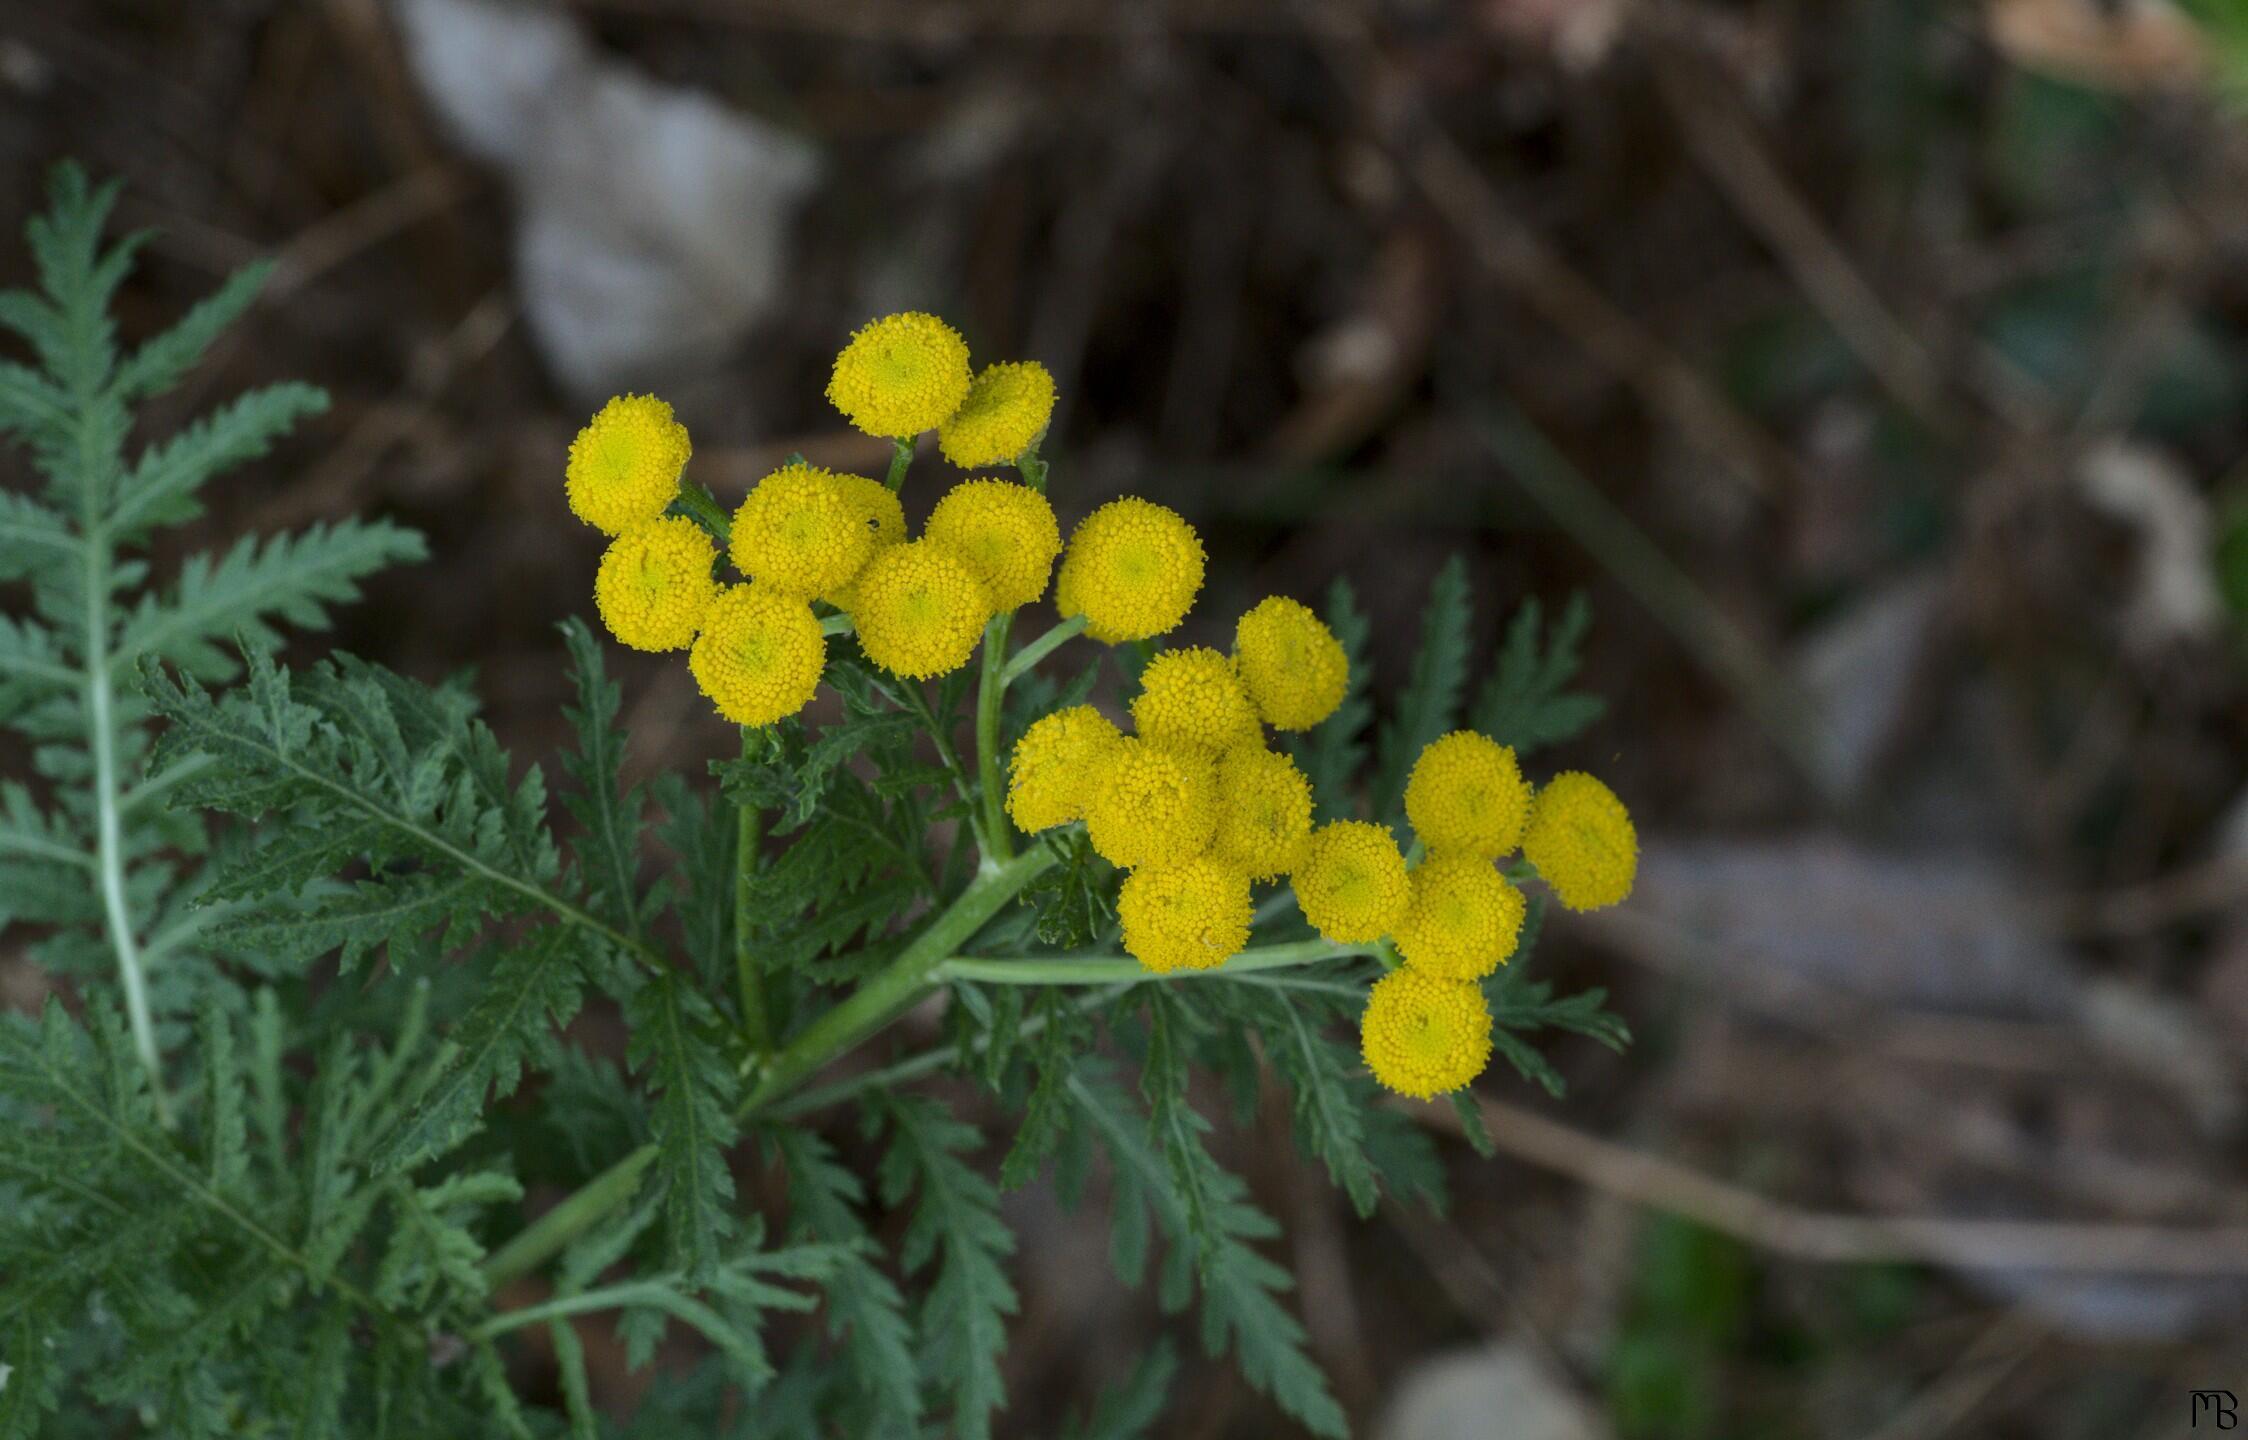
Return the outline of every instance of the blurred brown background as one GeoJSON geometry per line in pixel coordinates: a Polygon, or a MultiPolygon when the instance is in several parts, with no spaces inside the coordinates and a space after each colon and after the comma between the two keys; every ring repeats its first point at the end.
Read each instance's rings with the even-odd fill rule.
{"type": "MultiPolygon", "coordinates": [[[[2241,609],[2248,604],[2248,13],[2237,0],[1741,3],[1569,0],[869,4],[816,0],[197,0],[0,2],[0,182],[15,230],[61,156],[126,179],[125,222],[161,230],[123,303],[142,334],[255,255],[279,257],[270,297],[166,420],[256,380],[307,377],[336,401],[283,455],[217,486],[197,541],[360,511],[426,530],[435,556],[347,613],[341,644],[427,679],[473,664],[501,736],[530,755],[559,739],[564,681],[555,621],[587,610],[596,539],[560,503],[567,437],[612,390],[658,388],[695,434],[694,473],[728,498],[789,450],[864,469],[881,461],[820,399],[832,352],[870,314],[925,307],[957,322],[981,359],[1037,357],[1060,379],[1053,490],[1065,524],[1126,488],[1182,509],[1214,550],[1190,635],[1215,637],[1255,597],[1351,579],[1376,620],[1376,684],[1402,676],[1428,575],[1450,550],[1469,555],[1486,638],[1525,597],[1592,596],[1587,684],[1615,701],[1602,724],[1533,768],[1594,767],[1632,803],[1648,842],[1640,895],[1617,913],[1557,919],[1539,962],[1568,988],[1606,983],[1640,1038],[1627,1058],[1557,1041],[1572,1100],[1557,1108],[1499,1072],[1485,1079],[1500,1159],[1454,1150],[1452,1217],[1389,1210],[1362,1226],[1274,1126],[1227,1142],[1286,1231],[1315,1348],[1366,1431],[1390,1438],[2166,1436],[2186,1431],[2189,1388],[2241,1385],[2248,1246],[2240,1067],[2248,1032],[2248,853],[2241,609]]],[[[1018,1197],[1025,1299],[1005,1433],[1043,1436],[1150,1342],[1158,1319],[1108,1280],[1097,1238],[1035,1191],[1018,1197]]],[[[675,661],[622,657],[638,765],[696,769],[730,742],[675,661]]],[[[1227,1368],[1190,1360],[1161,1433],[1190,1438],[1289,1434],[1227,1368]]]]}

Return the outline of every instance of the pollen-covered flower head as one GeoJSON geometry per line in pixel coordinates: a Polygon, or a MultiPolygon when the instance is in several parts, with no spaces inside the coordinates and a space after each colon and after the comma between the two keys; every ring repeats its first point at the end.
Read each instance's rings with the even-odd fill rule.
{"type": "Polygon", "coordinates": [[[1117,905],[1123,948],[1148,970],[1155,973],[1216,968],[1248,945],[1253,914],[1250,881],[1241,873],[1205,855],[1171,864],[1150,864],[1134,870],[1122,884],[1117,905]]]}
{"type": "Polygon", "coordinates": [[[1189,611],[1203,581],[1205,552],[1192,527],[1173,510],[1140,498],[1127,496],[1104,505],[1083,520],[1073,532],[1056,581],[1056,607],[1065,618],[1084,614],[1090,638],[1111,644],[1155,637],[1174,628],[1189,611]]]}
{"type": "Polygon", "coordinates": [[[969,349],[960,335],[943,321],[927,313],[907,312],[876,319],[857,331],[836,359],[827,391],[828,398],[853,425],[867,434],[889,438],[908,438],[936,427],[959,408],[971,388],[969,349]]]}
{"type": "Polygon", "coordinates": [[[876,665],[903,678],[920,679],[951,673],[967,662],[992,611],[982,584],[966,561],[949,547],[926,538],[881,549],[855,581],[852,616],[863,650],[876,665]]]}
{"type": "Polygon", "coordinates": [[[1157,743],[1218,753],[1243,745],[1261,744],[1262,736],[1257,716],[1228,656],[1201,646],[1158,653],[1147,665],[1141,676],[1142,691],[1130,704],[1136,730],[1143,738],[1157,743]]]}
{"type": "Polygon", "coordinates": [[[1526,914],[1527,902],[1487,858],[1464,852],[1441,852],[1429,857],[1410,874],[1410,904],[1392,934],[1399,953],[1408,964],[1424,973],[1450,979],[1474,981],[1490,974],[1513,953],[1526,914]]]}
{"type": "Polygon", "coordinates": [[[1279,730],[1304,730],[1321,723],[1338,708],[1348,691],[1349,671],[1346,653],[1334,634],[1309,608],[1285,596],[1269,596],[1243,615],[1236,625],[1234,654],[1242,681],[1263,719],[1279,730]]]}
{"type": "Polygon", "coordinates": [[[1492,859],[1510,852],[1520,843],[1532,796],[1512,749],[1473,731],[1454,731],[1428,744],[1414,763],[1405,792],[1406,815],[1419,839],[1431,850],[1460,850],[1492,859]]]}
{"type": "Polygon", "coordinates": [[[1259,881],[1275,880],[1293,869],[1311,832],[1313,805],[1310,783],[1289,756],[1265,748],[1260,742],[1237,746],[1220,757],[1217,772],[1219,819],[1210,853],[1219,860],[1259,881]]]}
{"type": "Polygon", "coordinates": [[[1466,1087],[1487,1065],[1491,1052],[1492,1019],[1486,1000],[1476,983],[1431,976],[1408,965],[1389,974],[1372,986],[1361,1022],[1361,1053],[1376,1080],[1387,1089],[1410,1098],[1428,1099],[1466,1087]]]}
{"type": "Polygon", "coordinates": [[[1023,831],[1033,833],[1083,818],[1091,785],[1106,763],[1107,752],[1123,738],[1115,725],[1090,705],[1078,705],[1058,710],[1032,723],[1014,749],[1009,766],[1008,814],[1023,831]]]}
{"type": "Polygon", "coordinates": [[[1141,739],[1122,738],[1104,754],[1086,803],[1087,836],[1094,850],[1111,863],[1124,868],[1181,863],[1207,852],[1217,823],[1217,801],[1214,763],[1204,755],[1170,749],[1141,739]]]}
{"type": "Polygon", "coordinates": [[[607,534],[617,535],[637,524],[660,516],[677,494],[679,480],[692,451],[687,430],[674,419],[671,405],[657,397],[628,395],[611,398],[572,441],[566,466],[566,499],[573,514],[607,534]]]}
{"type": "Polygon", "coordinates": [[[1629,895],[1635,878],[1638,855],[1636,832],[1625,806],[1603,782],[1584,772],[1566,772],[1554,777],[1538,794],[1522,841],[1524,854],[1563,905],[1575,911],[1593,910],[1619,903],[1629,895]]]}
{"type": "Polygon", "coordinates": [[[995,611],[1009,611],[1036,600],[1043,592],[1062,543],[1057,522],[1047,498],[1022,484],[996,479],[973,479],[956,486],[937,503],[924,526],[924,537],[950,546],[974,569],[983,583],[995,611]]]}
{"type": "Polygon", "coordinates": [[[706,613],[702,632],[690,651],[689,668],[702,691],[728,720],[740,725],[766,726],[795,713],[811,700],[824,667],[825,643],[819,622],[803,599],[783,595],[756,584],[730,586],[721,592],[706,613]]]}
{"type": "Polygon", "coordinates": [[[1055,381],[1044,366],[1036,362],[1007,362],[989,365],[975,375],[964,402],[939,426],[939,446],[945,457],[963,469],[1014,461],[1041,436],[1051,417],[1056,397],[1055,381]]]}
{"type": "Polygon", "coordinates": [[[849,584],[865,565],[874,548],[873,530],[859,519],[842,494],[832,471],[794,462],[763,477],[732,516],[729,554],[742,572],[773,591],[807,599],[849,584]]]}
{"type": "Polygon", "coordinates": [[[613,541],[604,553],[595,580],[595,599],[605,626],[625,645],[644,651],[671,651],[691,644],[718,589],[712,575],[716,547],[697,523],[681,516],[646,520],[613,541]]]}
{"type": "MultiPolygon", "coordinates": [[[[898,495],[881,482],[864,476],[845,473],[832,476],[832,486],[857,525],[869,532],[872,542],[869,555],[906,540],[906,524],[902,504],[898,495]]],[[[854,576],[853,581],[822,592],[817,598],[846,611],[852,609],[855,596],[854,576]]]]}
{"type": "Polygon", "coordinates": [[[1380,824],[1337,820],[1319,828],[1308,838],[1291,874],[1291,884],[1303,916],[1324,938],[1337,943],[1367,943],[1388,934],[1404,915],[1409,899],[1409,879],[1404,859],[1390,831],[1380,824]]]}

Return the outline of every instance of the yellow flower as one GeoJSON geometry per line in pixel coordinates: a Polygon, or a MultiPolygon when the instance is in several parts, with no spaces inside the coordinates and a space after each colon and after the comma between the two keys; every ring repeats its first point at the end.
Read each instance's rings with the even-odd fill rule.
{"type": "MultiPolygon", "coordinates": [[[[900,498],[881,482],[855,474],[835,474],[830,482],[856,523],[867,530],[873,539],[869,556],[906,540],[906,524],[900,498]]],[[[822,592],[817,598],[846,611],[852,609],[855,598],[855,576],[853,581],[822,592]]]]}
{"type": "Polygon", "coordinates": [[[1052,375],[1038,362],[1014,362],[989,365],[974,377],[966,398],[955,412],[938,426],[941,453],[963,469],[1014,461],[1038,439],[1047,426],[1055,404],[1056,392],[1052,375]]]}
{"type": "Polygon", "coordinates": [[[595,599],[605,626],[625,645],[645,651],[675,651],[691,644],[718,589],[711,573],[716,551],[712,541],[695,522],[682,516],[647,520],[612,542],[601,559],[595,582],[595,599]]]}
{"type": "Polygon", "coordinates": [[[1491,859],[1509,853],[1520,843],[1531,800],[1530,788],[1522,779],[1514,750],[1473,731],[1454,731],[1427,745],[1415,762],[1404,794],[1407,816],[1417,836],[1431,850],[1460,850],[1491,859]]]}
{"type": "Polygon", "coordinates": [[[995,611],[1010,611],[1035,600],[1042,594],[1061,544],[1057,521],[1047,498],[1022,484],[996,479],[975,479],[956,486],[936,504],[923,530],[926,537],[952,547],[979,574],[995,611]]]}
{"type": "Polygon", "coordinates": [[[1088,704],[1061,709],[1032,723],[1011,754],[1007,810],[1016,825],[1026,832],[1037,832],[1083,818],[1091,782],[1106,763],[1108,751],[1123,739],[1115,725],[1088,704]]]}
{"type": "Polygon", "coordinates": [[[679,480],[692,451],[687,429],[675,421],[670,404],[653,396],[627,396],[611,398],[572,441],[566,466],[566,497],[570,510],[583,520],[611,536],[662,514],[678,492],[679,480]]]}
{"type": "Polygon", "coordinates": [[[1228,751],[1219,761],[1217,778],[1220,812],[1212,847],[1212,856],[1260,881],[1276,879],[1292,870],[1311,832],[1313,805],[1310,783],[1290,757],[1251,742],[1228,751]]]}
{"type": "Polygon", "coordinates": [[[1361,1022],[1362,1055],[1377,1081],[1390,1091],[1424,1100],[1466,1087],[1487,1065],[1491,1054],[1492,1016],[1479,987],[1471,982],[1438,978],[1405,966],[1388,975],[1372,986],[1361,1022]]]}
{"type": "Polygon", "coordinates": [[[1174,511],[1137,497],[1123,497],[1099,508],[1075,527],[1056,582],[1056,607],[1065,618],[1084,614],[1090,638],[1109,644],[1150,638],[1173,629],[1187,614],[1203,581],[1205,552],[1193,529],[1174,511]]]}
{"type": "Polygon", "coordinates": [[[1416,970],[1445,979],[1476,980],[1490,974],[1513,953],[1528,906],[1521,892],[1506,882],[1490,860],[1464,851],[1432,855],[1411,873],[1408,911],[1394,929],[1393,939],[1402,958],[1416,970]]]}
{"type": "Polygon", "coordinates": [[[1566,772],[1554,777],[1538,794],[1522,841],[1524,854],[1563,905],[1579,912],[1617,904],[1629,895],[1635,878],[1638,853],[1636,832],[1625,806],[1604,783],[1584,772],[1566,772]]]}
{"type": "Polygon", "coordinates": [[[689,667],[700,688],[728,720],[740,725],[766,726],[797,712],[812,698],[824,666],[825,645],[819,622],[804,601],[753,584],[730,586],[721,592],[706,614],[703,630],[690,652],[689,667]]]}
{"type": "Polygon", "coordinates": [[[836,359],[826,396],[852,424],[867,434],[883,437],[909,438],[934,428],[955,412],[969,394],[971,379],[968,347],[960,335],[936,316],[911,311],[876,319],[857,331],[836,359]]]}
{"type": "Polygon", "coordinates": [[[1161,653],[1149,662],[1141,677],[1142,690],[1129,707],[1139,736],[1163,745],[1220,753],[1238,745],[1262,743],[1258,719],[1228,657],[1213,649],[1193,647],[1161,653]]]}
{"type": "Polygon", "coordinates": [[[799,463],[776,470],[759,481],[732,517],[730,552],[736,566],[758,583],[776,592],[806,599],[849,585],[867,563],[874,547],[874,531],[857,516],[836,482],[841,478],[823,469],[799,463]]]}
{"type": "Polygon", "coordinates": [[[855,606],[851,611],[862,649],[876,665],[902,677],[916,680],[949,673],[967,663],[991,611],[984,588],[966,561],[950,548],[926,538],[885,548],[869,562],[855,584],[855,606]]]}
{"type": "Polygon", "coordinates": [[[1173,864],[1149,865],[1134,871],[1122,884],[1117,907],[1124,949],[1154,973],[1215,968],[1247,946],[1253,914],[1250,885],[1245,876],[1205,856],[1173,864]]]}
{"type": "Polygon", "coordinates": [[[1405,914],[1409,898],[1409,880],[1403,857],[1387,827],[1362,821],[1334,821],[1312,832],[1291,874],[1292,887],[1303,916],[1324,938],[1337,943],[1368,943],[1388,933],[1405,914]]]}
{"type": "Polygon", "coordinates": [[[1265,721],[1282,730],[1307,730],[1336,711],[1347,693],[1349,678],[1347,654],[1332,632],[1309,608],[1287,597],[1270,596],[1244,614],[1237,624],[1234,652],[1244,685],[1265,721]]]}
{"type": "Polygon", "coordinates": [[[1086,802],[1087,837],[1097,853],[1117,866],[1176,865],[1207,851],[1217,824],[1217,802],[1214,765],[1204,756],[1166,749],[1140,739],[1122,738],[1105,753],[1086,802]]]}

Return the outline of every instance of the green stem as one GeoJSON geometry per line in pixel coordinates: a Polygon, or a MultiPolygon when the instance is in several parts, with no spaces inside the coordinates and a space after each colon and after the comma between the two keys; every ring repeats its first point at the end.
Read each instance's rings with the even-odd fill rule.
{"type": "Polygon", "coordinates": [[[901,491],[907,470],[914,456],[916,437],[896,437],[893,441],[894,449],[885,480],[886,487],[893,493],[901,491]]]}
{"type": "Polygon", "coordinates": [[[698,520],[717,537],[722,547],[730,543],[730,517],[707,489],[698,484],[682,479],[679,487],[678,502],[689,515],[698,520]]]}
{"type": "MultiPolygon", "coordinates": [[[[737,805],[737,855],[734,901],[734,950],[743,1035],[753,1055],[769,1051],[772,1042],[759,960],[752,945],[750,920],[761,833],[761,817],[756,806],[744,803],[737,805]]],[[[741,736],[744,757],[751,755],[755,741],[751,727],[743,726],[741,736]]]]}
{"type": "Polygon", "coordinates": [[[1220,965],[1202,970],[1180,970],[1163,976],[1147,971],[1137,960],[1127,956],[1026,957],[1021,959],[956,957],[941,965],[940,978],[1015,985],[1092,985],[1133,984],[1160,979],[1188,980],[1226,977],[1308,965],[1334,959],[1374,954],[1374,946],[1314,940],[1256,947],[1238,953],[1220,965]]]}
{"type": "Polygon", "coordinates": [[[990,845],[983,832],[983,823],[975,792],[964,765],[945,728],[939,721],[925,694],[916,682],[907,682],[894,692],[877,680],[874,687],[900,708],[918,718],[934,743],[941,763],[952,779],[957,793],[969,812],[971,826],[981,851],[989,858],[990,845]]]}
{"type": "Polygon", "coordinates": [[[481,1271],[493,1290],[532,1271],[616,1209],[627,1203],[638,1190],[641,1177],[658,1156],[658,1147],[649,1143],[632,1152],[551,1209],[485,1260],[481,1271]]]}
{"type": "Polygon", "coordinates": [[[1022,648],[1005,666],[1000,681],[1002,688],[1013,683],[1059,646],[1084,631],[1087,623],[1086,616],[1078,615],[1062,621],[1022,648]]]}
{"type": "Polygon", "coordinates": [[[839,1056],[891,1023],[936,987],[946,961],[1029,883],[1057,862],[1053,849],[1041,843],[998,867],[984,871],[928,928],[882,970],[861,984],[849,997],[823,1013],[772,1056],[738,1113],[746,1117],[788,1093],[839,1056]]]}
{"type": "Polygon", "coordinates": [[[982,796],[987,860],[1002,864],[1013,856],[1012,829],[1003,805],[1003,787],[1000,781],[999,737],[1002,703],[1006,687],[1005,661],[1013,611],[997,614],[988,624],[984,635],[976,730],[979,774],[982,796]]]}
{"type": "Polygon", "coordinates": [[[541,1322],[604,1309],[622,1309],[635,1305],[664,1306],[673,1301],[675,1292],[666,1285],[649,1281],[628,1281],[615,1285],[564,1296],[497,1314],[468,1332],[471,1340],[487,1341],[507,1332],[541,1322]]]}

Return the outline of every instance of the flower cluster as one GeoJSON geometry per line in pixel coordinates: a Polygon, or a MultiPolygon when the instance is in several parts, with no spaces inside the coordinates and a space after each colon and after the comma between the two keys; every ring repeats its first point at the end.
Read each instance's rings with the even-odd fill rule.
{"type": "Polygon", "coordinates": [[[1495,863],[1518,849],[1562,904],[1579,911],[1618,903],[1628,894],[1636,870],[1637,840],[1626,810],[1605,784],[1581,772],[1565,773],[1534,794],[1512,749],[1473,731],[1456,731],[1429,743],[1415,760],[1405,791],[1406,816],[1425,856],[1411,868],[1387,828],[1356,821],[1334,822],[1314,834],[1292,881],[1301,912],[1328,940],[1365,943],[1384,937],[1402,963],[1372,988],[1361,1022],[1362,1055],[1379,1082],[1402,1095],[1428,1098],[1464,1087],[1484,1069],[1492,1053],[1492,1019],[1479,983],[1512,956],[1527,913],[1527,900],[1495,863]]]}
{"type": "MultiPolygon", "coordinates": [[[[722,715],[740,725],[767,726],[804,708],[824,672],[827,634],[853,628],[869,661],[900,677],[918,680],[959,670],[992,617],[1033,602],[1043,594],[1062,546],[1058,523],[1043,493],[1027,484],[988,478],[965,481],[940,500],[919,539],[911,537],[893,484],[792,461],[762,478],[724,524],[697,508],[682,479],[692,446],[665,401],[627,395],[610,401],[576,437],[565,473],[571,511],[614,538],[596,575],[596,601],[604,623],[623,644],[650,651],[689,650],[689,670],[722,715]],[[722,586],[714,576],[716,532],[746,583],[722,586]]],[[[911,439],[934,428],[944,455],[964,466],[1030,461],[1056,399],[1050,374],[1034,362],[1004,362],[972,375],[962,337],[934,316],[904,313],[875,320],[855,335],[836,360],[827,395],[854,425],[900,442],[902,462],[911,439]]]]}

